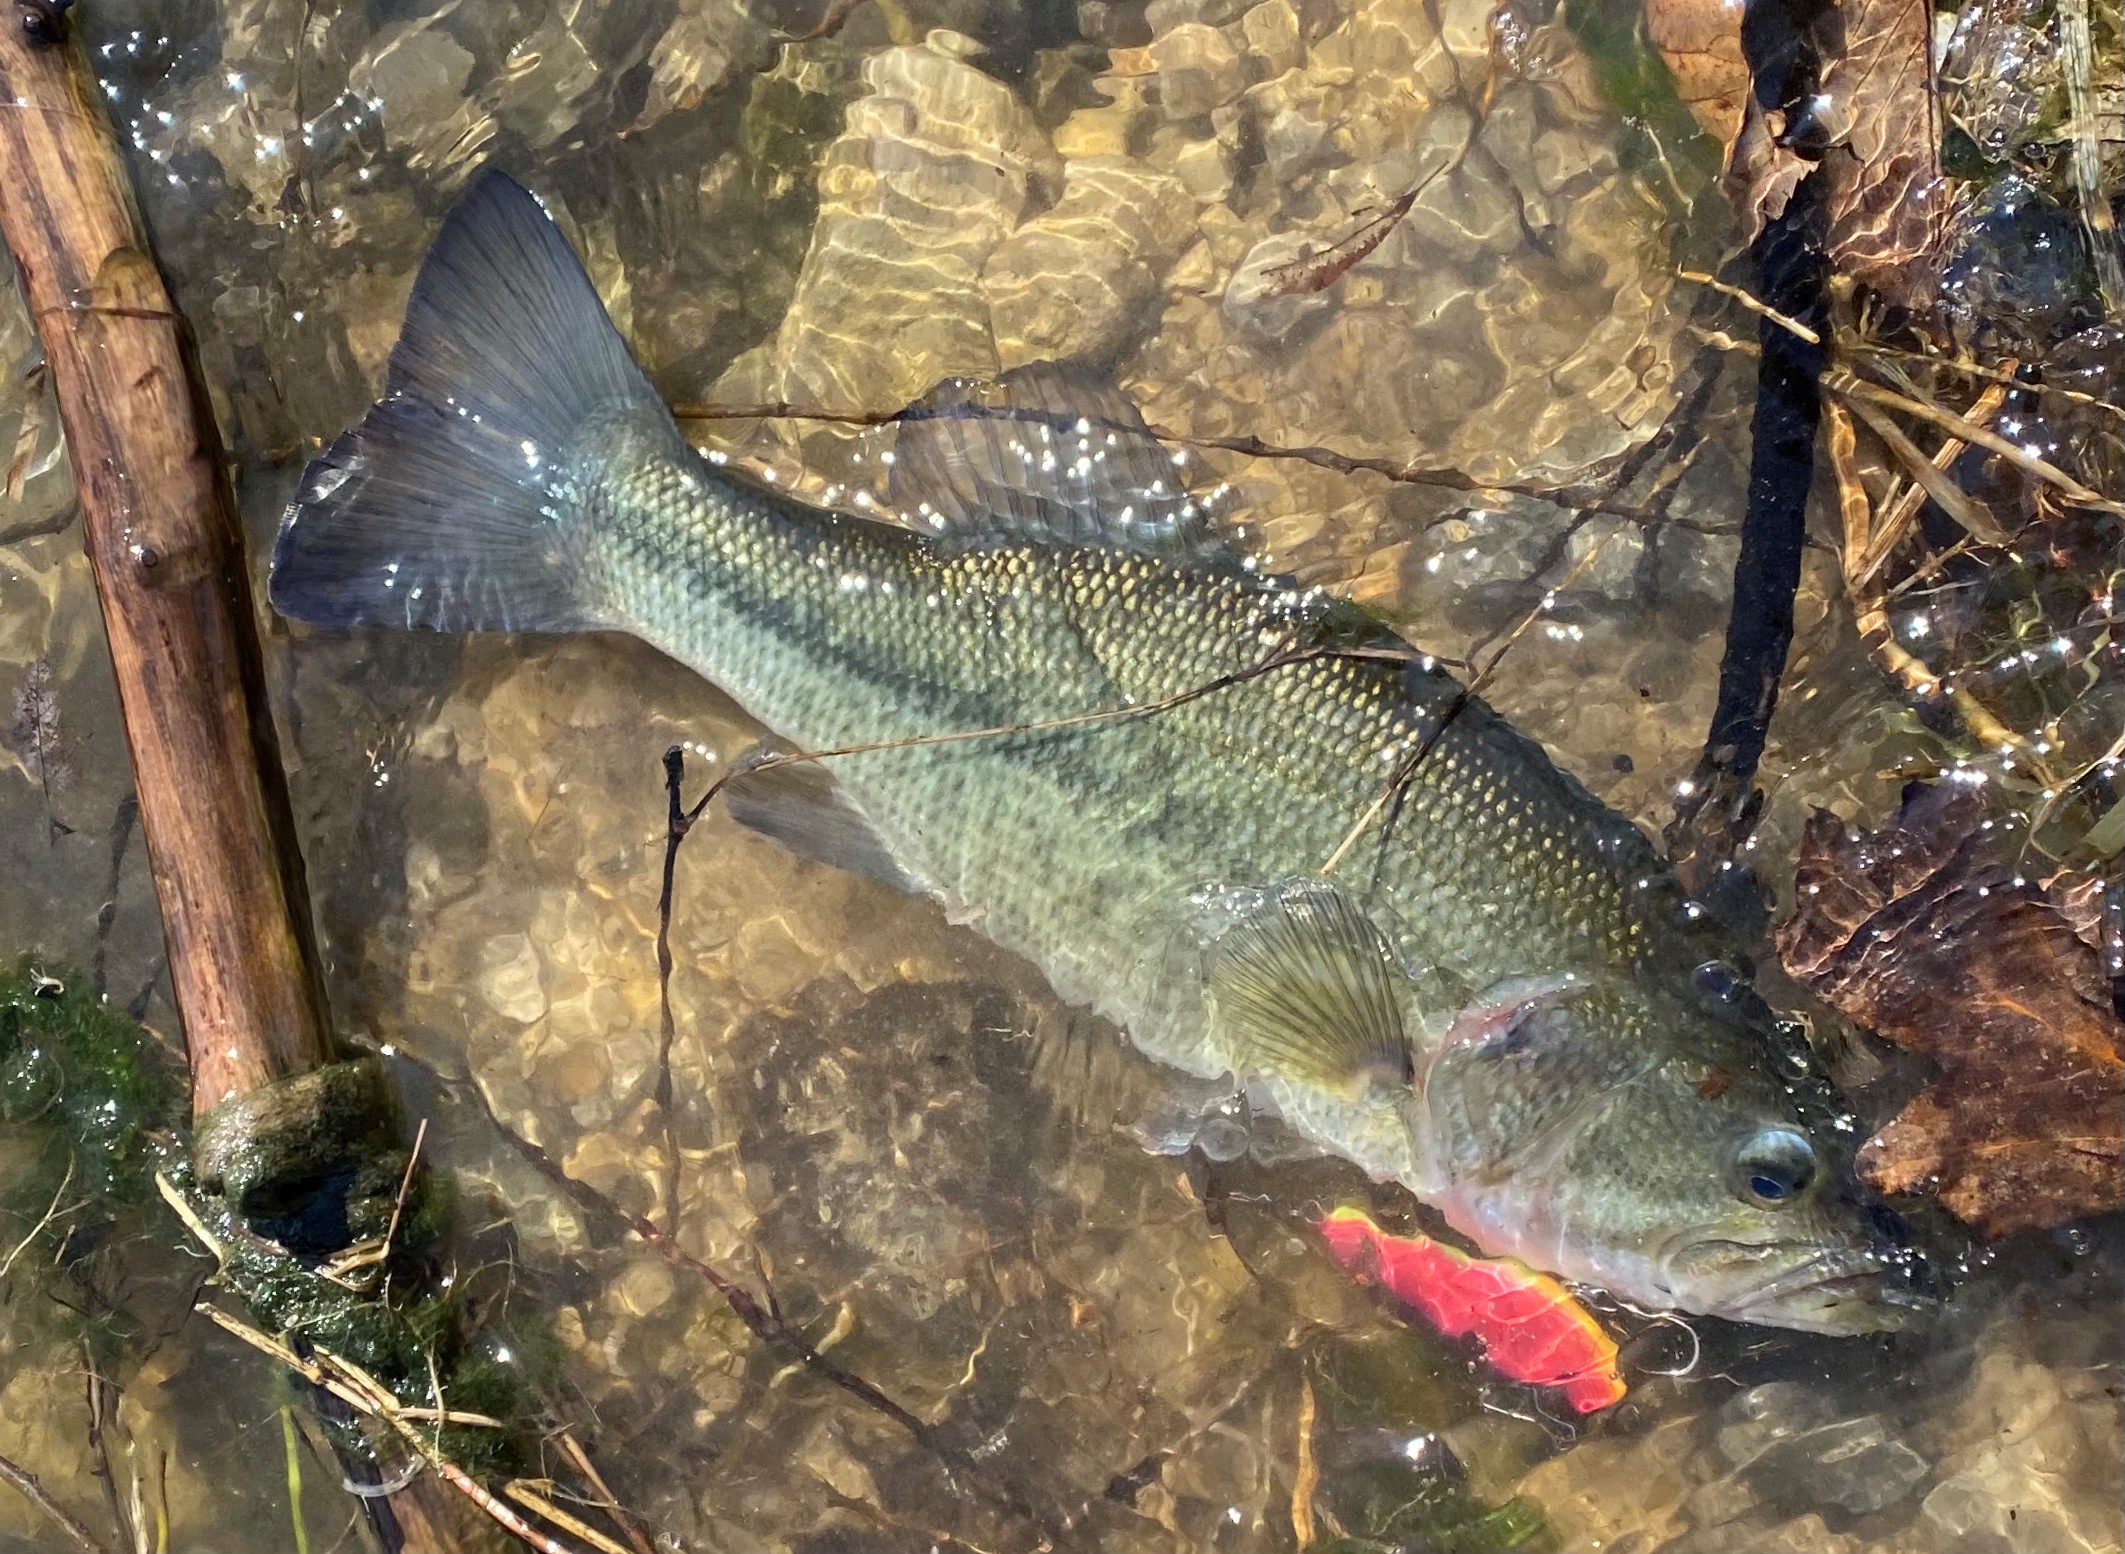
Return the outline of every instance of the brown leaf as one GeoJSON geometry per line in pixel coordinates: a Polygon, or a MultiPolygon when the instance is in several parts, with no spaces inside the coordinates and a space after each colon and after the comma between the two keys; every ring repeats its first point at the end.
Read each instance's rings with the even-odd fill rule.
{"type": "Polygon", "coordinates": [[[1885,1192],[1936,1189],[1945,1207],[1989,1237],[2125,1207],[2125,1038],[2095,952],[2034,883],[2020,883],[1985,850],[1981,804],[1965,790],[1942,786],[1923,791],[1883,832],[1864,834],[1819,811],[1805,829],[1797,877],[1798,911],[1776,934],[1787,969],[1855,1021],[1939,1064],[1932,1084],[1860,1150],[1860,1174],[1885,1192]]]}
{"type": "Polygon", "coordinates": [[[1266,272],[1269,288],[1264,295],[1271,298],[1313,294],[1327,289],[1364,258],[1370,255],[1407,215],[1429,177],[1397,198],[1385,211],[1365,222],[1356,232],[1324,250],[1306,254],[1266,272]]]}
{"type": "MultiPolygon", "coordinates": [[[[1931,49],[1931,9],[1925,0],[1836,0],[1818,26],[1819,91],[1811,106],[1815,137],[1829,147],[1816,164],[1777,142],[1786,128],[1780,115],[1746,96],[1739,136],[1732,136],[1727,185],[1747,239],[1782,212],[1794,188],[1811,173],[1824,179],[1828,226],[1825,247],[1837,271],[1909,304],[1929,299],[1936,279],[1929,261],[1945,216],[1946,193],[1939,164],[1940,120],[1931,49]]],[[[1739,10],[1731,18],[1734,52],[1739,54],[1739,10]]],[[[1675,0],[1648,0],[1648,31],[1656,9],[1675,0]]],[[[1723,40],[1702,50],[1709,57],[1725,47],[1723,40]]]]}
{"type": "Polygon", "coordinates": [[[1666,63],[1680,97],[1704,130],[1726,147],[1732,147],[1738,135],[1750,89],[1750,73],[1741,44],[1741,7],[1724,0],[1643,0],[1646,35],[1666,63]]]}

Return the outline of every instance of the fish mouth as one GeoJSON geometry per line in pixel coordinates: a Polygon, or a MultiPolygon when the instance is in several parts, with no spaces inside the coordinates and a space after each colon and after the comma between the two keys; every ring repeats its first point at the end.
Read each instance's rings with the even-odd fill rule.
{"type": "MultiPolygon", "coordinates": [[[[1771,1279],[1758,1283],[1712,1313],[1737,1321],[1833,1336],[1846,1336],[1902,1330],[1939,1308],[1938,1298],[1923,1288],[1908,1253],[1857,1248],[1827,1247],[1814,1250],[1771,1279]]],[[[1755,1248],[1760,1257],[1769,1249],[1755,1248]]]]}

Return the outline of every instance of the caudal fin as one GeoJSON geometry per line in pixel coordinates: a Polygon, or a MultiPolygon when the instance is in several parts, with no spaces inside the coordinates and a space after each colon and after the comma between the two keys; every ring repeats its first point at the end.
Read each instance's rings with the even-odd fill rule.
{"type": "Polygon", "coordinates": [[[413,289],[382,402],[309,467],[278,536],[271,569],[270,600],[284,616],[329,625],[373,625],[451,631],[564,631],[605,625],[585,566],[590,527],[581,496],[583,470],[563,460],[589,421],[618,426],[635,417],[669,428],[668,414],[631,358],[567,241],[529,192],[501,172],[489,171],[460,199],[428,252],[413,289]]]}

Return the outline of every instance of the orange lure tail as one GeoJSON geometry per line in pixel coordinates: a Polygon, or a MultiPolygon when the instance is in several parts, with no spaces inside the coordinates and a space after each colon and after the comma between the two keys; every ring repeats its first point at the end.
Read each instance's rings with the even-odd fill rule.
{"type": "Polygon", "coordinates": [[[1590,1413],[1617,1403],[1627,1391],[1617,1367],[1617,1346],[1593,1316],[1554,1279],[1509,1259],[1481,1260],[1425,1236],[1400,1237],[1387,1233],[1360,1209],[1336,1208],[1318,1226],[1337,1263],[1356,1275],[1374,1277],[1394,1298],[1450,1338],[1475,1337],[1490,1365],[1512,1380],[1560,1389],[1575,1412],[1590,1413]]]}

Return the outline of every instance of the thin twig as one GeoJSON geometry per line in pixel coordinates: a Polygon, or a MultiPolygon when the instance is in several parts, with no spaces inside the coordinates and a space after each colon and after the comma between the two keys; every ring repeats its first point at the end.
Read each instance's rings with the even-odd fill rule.
{"type": "Polygon", "coordinates": [[[454,1462],[432,1451],[425,1440],[407,1423],[391,1418],[390,1423],[428,1460],[440,1475],[494,1521],[542,1554],[581,1554],[580,1550],[552,1537],[526,1520],[475,1480],[454,1462]]]}
{"type": "Polygon", "coordinates": [[[88,1436],[92,1459],[92,1470],[102,1488],[108,1512],[122,1544],[129,1545],[134,1541],[131,1527],[120,1499],[107,1445],[107,1427],[112,1421],[113,1390],[100,1374],[88,1339],[84,1336],[81,1346],[85,1370],[85,1399],[89,1415],[88,1436]]]}
{"type": "Polygon", "coordinates": [[[0,1456],[0,1479],[4,1479],[26,1498],[86,1554],[109,1554],[104,1545],[81,1523],[56,1502],[42,1486],[36,1476],[4,1456],[0,1456]]]}
{"type": "Polygon", "coordinates": [[[349,1276],[362,1270],[385,1265],[388,1261],[407,1197],[414,1178],[429,1125],[428,1118],[420,1120],[394,1200],[392,1213],[383,1235],[348,1249],[317,1270],[320,1276],[358,1293],[365,1293],[374,1280],[354,1281],[349,1276]]]}
{"type": "Polygon", "coordinates": [[[1679,279],[1709,288],[1734,300],[1747,310],[1767,319],[1812,345],[1821,345],[1821,337],[1818,331],[1763,302],[1744,289],[1725,283],[1706,273],[1683,269],[1676,272],[1679,279]]]}
{"type": "Polygon", "coordinates": [[[74,1174],[76,1159],[70,1151],[67,1166],[62,1181],[42,1217],[0,1263],[0,1279],[4,1279],[19,1255],[34,1242],[51,1223],[58,1213],[61,1202],[74,1174]]]}
{"type": "Polygon", "coordinates": [[[1336,871],[1355,843],[1391,805],[1397,805],[1420,766],[1455,719],[1485,687],[1508,652],[1547,608],[1555,593],[1572,586],[1620,531],[1613,529],[1595,541],[1560,582],[1528,611],[1476,674],[1431,722],[1431,727],[1344,836],[1317,873],[1323,878],[1336,871]]]}
{"type": "Polygon", "coordinates": [[[453,1423],[485,1422],[485,1416],[403,1406],[389,1389],[354,1362],[319,1347],[316,1361],[305,1360],[283,1344],[213,1305],[196,1308],[225,1330],[341,1399],[364,1415],[389,1425],[443,1478],[493,1520],[543,1554],[582,1554],[582,1550],[553,1538],[531,1524],[477,1482],[414,1425],[431,1417],[453,1423]]]}
{"type": "MultiPolygon", "coordinates": [[[[1159,442],[1195,449],[1228,452],[1251,458],[1302,462],[1347,475],[1371,474],[1394,482],[1488,496],[1519,496],[1582,512],[1592,512],[1644,522],[1650,516],[1640,508],[1584,497],[1571,488],[1546,487],[1530,483],[1483,483],[1459,470],[1385,458],[1348,454],[1319,445],[1278,445],[1254,436],[1216,436],[1183,433],[1154,423],[1123,428],[1094,416],[1089,423],[1107,430],[1145,432],[1159,442]]],[[[670,406],[675,419],[684,423],[731,420],[802,420],[861,427],[893,426],[906,418],[906,412],[840,412],[783,401],[727,406],[681,403],[670,406]]],[[[984,408],[983,416],[993,419],[1037,418],[1045,412],[1000,406],[984,408]]]]}
{"type": "Polygon", "coordinates": [[[504,1494],[574,1536],[592,1545],[604,1554],[631,1554],[629,1549],[596,1529],[535,1491],[529,1481],[518,1479],[504,1485],[504,1494]]]}
{"type": "Polygon", "coordinates": [[[503,1123],[479,1085],[453,1079],[411,1054],[401,1054],[447,1086],[468,1088],[497,1135],[589,1217],[633,1234],[673,1266],[701,1278],[769,1351],[790,1359],[897,1424],[960,1479],[986,1499],[1040,1531],[1052,1545],[1060,1541],[1016,1492],[993,1484],[980,1464],[865,1378],[843,1368],[803,1340],[784,1320],[770,1290],[758,1297],[712,1265],[690,1253],[648,1217],[632,1213],[564,1170],[545,1150],[503,1123]]]}
{"type": "Polygon", "coordinates": [[[679,1205],[682,1167],[675,1126],[671,1061],[677,1035],[671,993],[673,963],[670,943],[678,851],[695,818],[683,804],[684,750],[674,745],[663,756],[668,802],[666,835],[662,866],[655,951],[659,979],[660,1023],[654,1099],[658,1109],[666,1154],[661,1193],[666,1234],[676,1235],[679,1228],[679,1205]]]}

